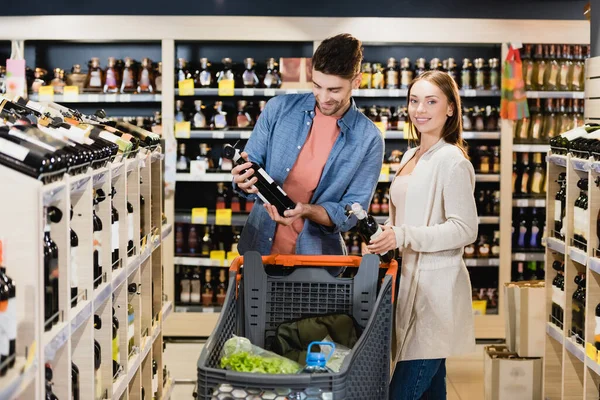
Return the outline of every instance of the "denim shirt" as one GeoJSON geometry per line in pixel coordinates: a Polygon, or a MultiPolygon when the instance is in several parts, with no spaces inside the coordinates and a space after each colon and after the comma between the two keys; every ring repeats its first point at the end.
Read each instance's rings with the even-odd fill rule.
{"type": "MultiPolygon", "coordinates": [[[[338,122],[340,132],[326,162],[319,182],[310,203],[323,206],[333,223],[333,227],[327,227],[306,219],[296,243],[296,254],[347,254],[340,232],[351,230],[356,223],[356,217],[349,218],[345,215],[345,207],[357,202],[367,209],[376,188],[383,161],[384,143],[380,131],[369,119],[360,112],[352,99],[351,107],[338,122]]],[[[277,96],[270,100],[261,114],[245,148],[250,160],[262,166],[269,175],[281,186],[294,165],[310,131],[315,112],[316,100],[311,93],[277,96]]],[[[270,254],[277,225],[270,217],[257,197],[256,202],[243,229],[238,247],[241,255],[252,249],[263,255],[270,254]]]]}

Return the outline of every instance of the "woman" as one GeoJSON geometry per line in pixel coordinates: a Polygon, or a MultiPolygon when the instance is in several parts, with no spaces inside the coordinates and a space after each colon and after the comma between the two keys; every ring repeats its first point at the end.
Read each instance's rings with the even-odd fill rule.
{"type": "Polygon", "coordinates": [[[409,114],[408,128],[416,131],[418,147],[409,150],[404,154],[399,170],[390,188],[390,218],[381,235],[372,241],[368,247],[370,253],[381,253],[398,248],[402,255],[401,279],[397,302],[393,356],[397,363],[390,388],[390,400],[417,400],[423,398],[434,400],[446,398],[445,375],[445,359],[450,356],[475,350],[474,328],[472,315],[470,278],[462,258],[464,246],[474,242],[477,236],[478,220],[474,196],[475,174],[463,145],[461,105],[457,85],[447,73],[430,71],[421,75],[412,82],[408,92],[409,114]]]}

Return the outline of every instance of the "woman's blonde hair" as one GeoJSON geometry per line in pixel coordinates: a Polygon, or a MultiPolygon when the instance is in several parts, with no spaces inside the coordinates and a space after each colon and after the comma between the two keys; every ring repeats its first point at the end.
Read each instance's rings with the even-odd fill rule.
{"type": "MultiPolygon", "coordinates": [[[[420,75],[411,82],[408,89],[408,102],[410,102],[410,95],[413,85],[417,82],[423,80],[427,81],[435,85],[443,92],[447,99],[453,110],[452,115],[448,117],[442,131],[442,138],[448,143],[457,146],[462,152],[465,158],[469,159],[468,155],[467,146],[462,137],[462,109],[458,86],[452,77],[446,73],[441,71],[427,71],[420,75]]],[[[416,128],[409,117],[406,122],[409,132],[415,132],[417,138],[416,145],[419,145],[421,141],[421,134],[416,128]]]]}

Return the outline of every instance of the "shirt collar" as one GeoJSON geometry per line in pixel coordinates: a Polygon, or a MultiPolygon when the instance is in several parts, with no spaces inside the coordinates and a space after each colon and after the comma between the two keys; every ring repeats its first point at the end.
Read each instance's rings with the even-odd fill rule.
{"type": "MultiPolygon", "coordinates": [[[[350,131],[354,125],[357,118],[360,112],[353,98],[350,98],[350,106],[344,115],[340,118],[339,123],[342,123],[350,131]]],[[[305,102],[303,106],[303,112],[311,112],[315,110],[316,104],[316,99],[312,93],[307,97],[305,102]]]]}

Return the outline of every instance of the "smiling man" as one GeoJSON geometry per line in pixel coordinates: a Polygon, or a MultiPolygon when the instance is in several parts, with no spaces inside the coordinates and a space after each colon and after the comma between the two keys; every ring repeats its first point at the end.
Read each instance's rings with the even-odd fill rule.
{"type": "MultiPolygon", "coordinates": [[[[267,204],[254,207],[244,227],[238,247],[241,253],[252,250],[265,254],[346,254],[346,249],[340,233],[351,229],[356,222],[355,218],[348,219],[345,214],[345,207],[357,202],[367,209],[375,190],[383,160],[383,140],[377,127],[358,110],[351,96],[353,89],[357,89],[361,81],[360,67],[362,59],[362,43],[347,33],[323,40],[312,59],[313,93],[306,94],[278,96],[268,102],[245,148],[244,157],[261,165],[297,205],[295,209],[285,211],[285,215],[280,215],[275,207],[267,204]]],[[[256,177],[247,181],[254,171],[241,172],[251,164],[247,163],[232,170],[236,189],[248,197],[256,193],[256,177]]]]}

